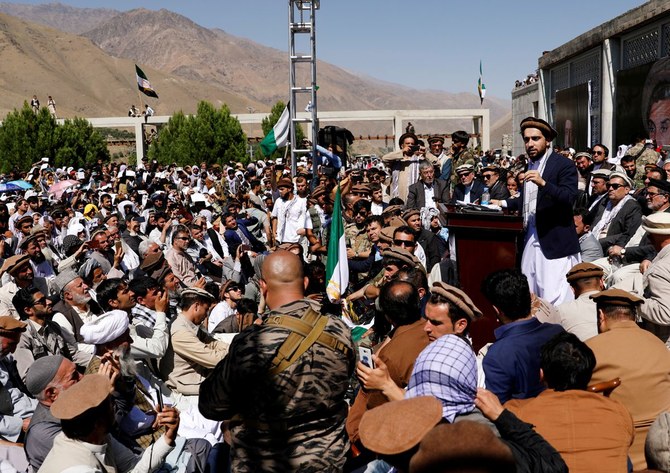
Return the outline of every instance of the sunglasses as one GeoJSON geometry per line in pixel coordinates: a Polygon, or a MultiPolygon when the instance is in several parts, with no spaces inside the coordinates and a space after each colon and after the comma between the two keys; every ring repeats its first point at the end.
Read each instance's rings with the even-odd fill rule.
{"type": "Polygon", "coordinates": [[[624,185],[615,183],[610,183],[606,184],[606,186],[607,189],[612,189],[617,190],[622,187],[626,187],[624,185]]]}
{"type": "Polygon", "coordinates": [[[594,151],[593,154],[596,155],[602,155],[605,153],[602,151],[594,151]]]}
{"type": "Polygon", "coordinates": [[[483,179],[487,180],[491,178],[492,176],[492,174],[484,174],[483,177],[483,179]]]}
{"type": "Polygon", "coordinates": [[[472,172],[471,170],[470,172],[458,173],[458,177],[462,177],[467,176],[473,173],[472,172]]]}
{"type": "Polygon", "coordinates": [[[405,246],[409,247],[413,247],[417,244],[416,243],[411,241],[405,240],[394,239],[394,245],[401,247],[405,246]]]}
{"type": "Polygon", "coordinates": [[[34,305],[40,305],[45,306],[47,301],[47,298],[45,297],[43,297],[39,299],[34,301],[34,305]]]}
{"type": "Polygon", "coordinates": [[[188,237],[176,237],[176,239],[184,241],[189,241],[192,239],[188,237]]]}
{"type": "Polygon", "coordinates": [[[356,215],[360,215],[364,217],[366,217],[368,215],[366,211],[360,211],[356,213],[356,215]]]}
{"type": "Polygon", "coordinates": [[[233,287],[229,287],[226,292],[239,291],[241,291],[241,288],[239,287],[231,286],[233,287]]]}

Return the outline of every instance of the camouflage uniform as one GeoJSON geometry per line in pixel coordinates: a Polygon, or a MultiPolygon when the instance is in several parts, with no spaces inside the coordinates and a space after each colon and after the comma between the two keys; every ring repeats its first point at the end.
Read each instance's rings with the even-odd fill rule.
{"type": "Polygon", "coordinates": [[[646,175],[645,166],[650,164],[655,165],[658,163],[659,155],[655,150],[647,148],[643,149],[645,145],[640,142],[627,150],[625,154],[632,156],[638,156],[636,159],[636,173],[634,181],[635,188],[640,188],[644,187],[644,182],[646,175]]]}
{"type": "Polygon", "coordinates": [[[463,149],[458,155],[452,155],[451,187],[452,191],[460,181],[456,173],[456,169],[460,166],[466,164],[470,164],[476,167],[476,160],[474,154],[467,149],[463,149]]]}
{"type": "Polygon", "coordinates": [[[371,244],[367,236],[366,226],[363,226],[363,230],[358,228],[354,222],[349,224],[345,225],[344,232],[347,246],[356,252],[361,253],[371,249],[371,244]]]}
{"type": "MultiPolygon", "coordinates": [[[[349,378],[353,373],[355,358],[350,331],[340,318],[330,318],[324,331],[343,343],[349,350],[348,355],[315,343],[294,363],[276,375],[268,374],[273,358],[291,331],[285,328],[273,325],[252,325],[236,336],[227,355],[200,388],[199,407],[205,417],[218,420],[231,420],[231,472],[337,472],[342,470],[348,448],[348,439],[344,428],[348,409],[345,398],[349,378]]],[[[318,312],[321,307],[312,300],[302,299],[273,310],[268,316],[283,314],[300,317],[311,307],[318,312]]]]}

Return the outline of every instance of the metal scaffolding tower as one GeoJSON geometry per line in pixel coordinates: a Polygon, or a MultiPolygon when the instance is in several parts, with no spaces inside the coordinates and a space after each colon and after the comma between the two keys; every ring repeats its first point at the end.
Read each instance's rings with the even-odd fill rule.
{"type": "MultiPolygon", "coordinates": [[[[291,121],[290,126],[291,166],[292,175],[296,175],[298,155],[312,152],[312,156],[316,156],[316,149],[319,126],[317,117],[316,70],[316,47],[315,14],[320,6],[320,0],[289,0],[289,72],[290,102],[289,109],[291,121]],[[311,129],[312,149],[303,149],[302,143],[296,143],[296,127],[301,123],[306,123],[311,129]],[[310,94],[310,98],[307,111],[311,112],[307,118],[297,118],[296,108],[300,94],[310,94]],[[298,84],[297,69],[297,64],[304,64],[309,67],[311,80],[309,85],[298,84]],[[304,38],[309,35],[310,52],[307,54],[297,52],[296,40],[304,38]]],[[[313,159],[314,174],[316,177],[318,164],[316,159],[313,159]]]]}

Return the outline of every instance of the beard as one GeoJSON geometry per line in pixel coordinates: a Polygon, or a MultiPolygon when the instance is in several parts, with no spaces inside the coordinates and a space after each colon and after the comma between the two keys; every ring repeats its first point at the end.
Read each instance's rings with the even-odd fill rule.
{"type": "Polygon", "coordinates": [[[135,361],[130,352],[130,346],[122,346],[114,349],[114,356],[118,358],[120,368],[120,372],[121,376],[126,377],[136,377],[137,371],[135,361]]]}
{"type": "Polygon", "coordinates": [[[90,294],[86,293],[87,294],[72,294],[73,301],[77,304],[80,305],[87,304],[91,299],[92,298],[90,294]]]}

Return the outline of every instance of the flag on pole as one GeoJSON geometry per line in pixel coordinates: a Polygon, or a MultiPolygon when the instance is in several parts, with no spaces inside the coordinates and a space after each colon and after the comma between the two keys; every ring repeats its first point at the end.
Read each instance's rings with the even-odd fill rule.
{"type": "Polygon", "coordinates": [[[289,108],[290,102],[289,102],[271,131],[267,134],[260,144],[261,150],[266,157],[273,153],[276,149],[287,146],[289,140],[290,128],[290,115],[289,108]]]}
{"type": "Polygon", "coordinates": [[[348,285],[349,281],[349,275],[346,246],[344,231],[344,225],[341,208],[341,193],[339,184],[336,193],[332,218],[330,225],[326,270],[326,277],[327,285],[326,292],[330,301],[334,303],[340,300],[348,285]]]}
{"type": "Polygon", "coordinates": [[[478,91],[480,99],[480,105],[484,103],[483,102],[486,92],[486,88],[484,83],[483,82],[483,77],[482,62],[480,59],[480,73],[478,83],[478,91]]]}
{"type": "Polygon", "coordinates": [[[143,71],[135,64],[136,70],[136,78],[139,90],[146,95],[151,97],[158,98],[158,95],[152,87],[147,77],[143,71]]]}

